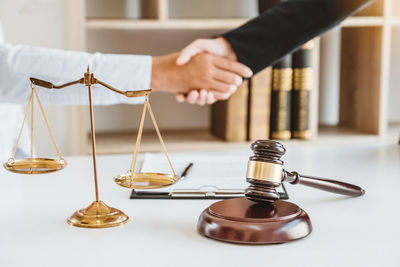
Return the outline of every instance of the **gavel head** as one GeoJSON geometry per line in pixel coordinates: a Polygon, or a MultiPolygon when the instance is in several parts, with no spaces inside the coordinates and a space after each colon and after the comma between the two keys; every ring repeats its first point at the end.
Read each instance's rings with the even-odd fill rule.
{"type": "Polygon", "coordinates": [[[278,142],[270,140],[258,140],[251,144],[251,148],[253,151],[253,155],[249,158],[246,177],[247,182],[250,183],[249,187],[245,190],[245,196],[250,200],[258,202],[273,202],[279,198],[279,195],[276,189],[281,184],[283,171],[283,161],[280,159],[286,151],[282,144],[278,142]]]}

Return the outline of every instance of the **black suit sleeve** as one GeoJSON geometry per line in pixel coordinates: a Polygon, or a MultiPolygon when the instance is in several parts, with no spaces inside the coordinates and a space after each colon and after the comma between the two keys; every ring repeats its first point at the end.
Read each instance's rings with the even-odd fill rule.
{"type": "Polygon", "coordinates": [[[251,68],[255,73],[272,64],[288,53],[293,51],[304,43],[317,36],[338,24],[347,17],[358,11],[375,0],[288,0],[275,6],[238,28],[230,31],[222,35],[231,45],[237,56],[239,61],[251,68]]]}

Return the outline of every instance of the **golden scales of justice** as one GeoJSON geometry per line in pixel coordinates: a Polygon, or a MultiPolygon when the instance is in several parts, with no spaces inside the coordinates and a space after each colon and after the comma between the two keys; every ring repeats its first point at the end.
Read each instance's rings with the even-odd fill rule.
{"type": "Polygon", "coordinates": [[[61,170],[66,166],[66,162],[63,158],[58,147],[46,116],[37,91],[35,86],[39,86],[50,89],[59,89],[76,84],[82,84],[88,87],[88,92],[91,130],[91,142],[94,174],[95,196],[95,200],[87,207],[76,211],[67,221],[70,225],[88,228],[104,228],[122,225],[128,221],[129,217],[119,210],[108,206],[99,199],[96,154],[96,148],[93,107],[92,98],[92,85],[99,84],[114,92],[130,97],[144,97],[144,105],[141,117],[135,149],[134,149],[132,162],[128,172],[114,177],[114,181],[119,185],[127,188],[138,189],[150,189],[159,188],[171,185],[179,180],[179,176],[177,176],[173,167],[162,138],[149,102],[149,95],[152,89],[133,91],[121,91],[95,78],[88,66],[83,78],[57,86],[49,82],[34,78],[30,78],[32,91],[28,102],[27,107],[23,121],[12,156],[4,165],[5,169],[14,173],[27,174],[37,174],[48,173],[61,170]],[[137,158],[140,146],[146,112],[148,110],[154,126],[172,172],[172,174],[135,172],[137,158]],[[59,159],[41,158],[35,158],[33,153],[34,143],[34,112],[34,100],[35,96],[40,107],[41,112],[58,155],[59,159]],[[29,158],[19,159],[14,159],[23,129],[30,110],[31,113],[31,149],[29,158]]]}

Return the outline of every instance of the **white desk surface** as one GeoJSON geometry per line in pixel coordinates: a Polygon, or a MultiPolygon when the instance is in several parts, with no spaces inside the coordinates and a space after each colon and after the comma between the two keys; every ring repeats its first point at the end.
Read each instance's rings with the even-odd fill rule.
{"type": "MultiPolygon", "coordinates": [[[[130,163],[131,155],[98,156],[101,198],[106,204],[120,209],[130,216],[130,221],[124,226],[105,229],[85,229],[68,226],[65,219],[76,210],[87,206],[94,198],[93,188],[92,161],[90,157],[69,157],[67,169],[56,173],[34,176],[19,175],[0,170],[0,267],[47,266],[234,266],[386,266],[400,266],[400,146],[396,144],[375,143],[367,145],[327,146],[309,146],[289,147],[284,159],[286,169],[306,174],[336,178],[360,185],[367,191],[365,196],[358,198],[347,198],[297,185],[287,185],[291,199],[309,214],[314,228],[310,236],[294,242],[277,245],[236,245],[216,241],[200,236],[196,230],[198,215],[213,201],[205,200],[129,200],[130,191],[114,184],[111,177],[126,170],[130,163]]],[[[243,164],[247,163],[248,151],[243,151],[243,164]]]]}

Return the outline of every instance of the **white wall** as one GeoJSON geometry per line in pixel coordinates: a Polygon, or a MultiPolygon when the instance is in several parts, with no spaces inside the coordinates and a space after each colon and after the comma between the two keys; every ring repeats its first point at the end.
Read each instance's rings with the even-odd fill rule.
{"type": "MultiPolygon", "coordinates": [[[[18,43],[53,48],[64,48],[64,21],[63,0],[0,0],[0,21],[3,27],[6,42],[17,44],[18,43]]],[[[45,107],[47,115],[61,150],[65,155],[67,150],[68,138],[66,128],[66,107],[45,107]]],[[[36,109],[35,115],[37,119],[36,136],[36,147],[39,155],[55,155],[54,149],[48,137],[47,131],[38,111],[40,110],[36,109]]],[[[30,88],[25,89],[30,90],[30,88]]]]}
{"type": "Polygon", "coordinates": [[[169,0],[169,4],[170,16],[172,18],[226,18],[253,17],[258,14],[258,7],[257,0],[188,0],[169,0]]]}
{"type": "MultiPolygon", "coordinates": [[[[400,48],[400,27],[396,27],[392,29],[393,36],[392,34],[391,53],[391,70],[390,77],[391,75],[390,84],[389,95],[389,99],[388,103],[389,103],[388,113],[389,121],[392,122],[400,123],[400,48]]],[[[400,2],[398,4],[399,9],[400,11],[400,2]]]]}
{"type": "MultiPolygon", "coordinates": [[[[338,123],[339,113],[338,105],[339,101],[339,84],[340,75],[339,71],[340,59],[340,32],[336,29],[322,36],[321,40],[320,75],[320,81],[319,88],[320,92],[319,97],[319,123],[323,125],[335,125],[338,123]]],[[[388,113],[388,117],[389,123],[400,123],[400,39],[400,27],[394,27],[392,31],[391,49],[389,90],[388,113]]],[[[397,5],[400,7],[400,0],[397,5]]]]}
{"type": "MultiPolygon", "coordinates": [[[[400,27],[398,26],[393,29],[392,33],[391,52],[391,73],[389,97],[389,104],[388,113],[389,121],[394,122],[400,123],[400,48],[400,27]]],[[[400,0],[392,0],[392,15],[399,17],[400,15],[400,0]]]]}
{"type": "Polygon", "coordinates": [[[63,27],[64,27],[63,21],[64,17],[63,4],[63,0],[0,0],[0,21],[2,22],[6,38],[8,42],[16,43],[20,43],[40,46],[62,48],[64,41],[63,27]]]}
{"type": "Polygon", "coordinates": [[[136,19],[140,18],[140,0],[86,0],[87,6],[86,13],[87,17],[93,18],[97,17],[106,18],[113,18],[117,17],[132,18],[136,19]]]}
{"type": "Polygon", "coordinates": [[[319,90],[319,100],[318,104],[319,112],[319,125],[337,125],[339,121],[339,115],[340,73],[340,28],[336,28],[321,36],[320,43],[320,55],[319,90]]]}

